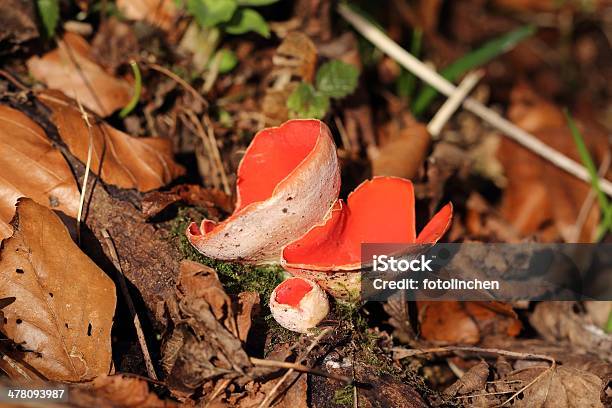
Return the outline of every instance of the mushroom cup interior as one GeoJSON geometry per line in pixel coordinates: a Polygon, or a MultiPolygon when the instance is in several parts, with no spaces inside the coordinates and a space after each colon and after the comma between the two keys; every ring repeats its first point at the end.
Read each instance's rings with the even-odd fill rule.
{"type": "Polygon", "coordinates": [[[349,270],[358,269],[361,262],[361,243],[428,243],[437,241],[444,233],[450,224],[453,209],[449,204],[440,211],[425,228],[422,234],[416,237],[415,222],[415,202],[413,185],[409,180],[391,177],[378,177],[363,183],[349,195],[346,204],[339,200],[328,215],[325,224],[313,228],[301,238],[285,247],[283,251],[283,263],[288,267],[322,271],[349,270]]]}

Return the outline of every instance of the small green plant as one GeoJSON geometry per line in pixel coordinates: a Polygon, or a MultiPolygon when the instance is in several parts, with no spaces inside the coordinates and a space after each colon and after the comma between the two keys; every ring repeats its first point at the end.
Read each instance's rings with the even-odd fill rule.
{"type": "Polygon", "coordinates": [[[606,194],[601,190],[597,168],[589,152],[583,137],[569,112],[565,111],[566,117],[572,136],[577,147],[578,152],[582,162],[588,171],[591,179],[591,184],[593,189],[597,194],[600,208],[602,215],[602,220],[598,228],[597,241],[601,240],[608,231],[612,231],[612,206],[608,200],[606,194]]]}
{"type": "Polygon", "coordinates": [[[266,38],[270,36],[268,24],[260,14],[248,6],[260,6],[272,4],[280,0],[186,0],[186,6],[187,10],[203,28],[219,27],[227,33],[235,35],[243,34],[249,32],[255,32],[266,38]]]}
{"type": "Polygon", "coordinates": [[[134,92],[131,99],[125,107],[120,110],[119,117],[124,118],[135,108],[139,101],[142,89],[142,79],[140,70],[138,65],[136,61],[132,60],[131,59],[130,63],[134,76],[135,80],[134,87],[134,92]]]}
{"type": "Polygon", "coordinates": [[[338,60],[332,60],[322,65],[317,72],[315,87],[311,84],[303,82],[299,84],[289,97],[287,101],[287,106],[290,112],[290,116],[294,118],[323,118],[330,107],[330,98],[341,99],[353,93],[357,86],[359,74],[358,68],[338,60]]]}
{"type": "MultiPolygon", "coordinates": [[[[526,25],[487,42],[477,49],[463,56],[441,70],[440,73],[446,80],[453,81],[459,78],[468,71],[483,65],[489,62],[498,56],[513,49],[518,43],[533,35],[536,30],[534,26],[530,25],[526,25]]],[[[425,86],[419,93],[415,99],[412,108],[413,113],[418,116],[424,112],[434,99],[438,93],[432,86],[425,86]]]]}
{"type": "Polygon", "coordinates": [[[36,3],[39,14],[47,37],[51,39],[54,35],[59,19],[59,0],[37,0],[36,3]]]}

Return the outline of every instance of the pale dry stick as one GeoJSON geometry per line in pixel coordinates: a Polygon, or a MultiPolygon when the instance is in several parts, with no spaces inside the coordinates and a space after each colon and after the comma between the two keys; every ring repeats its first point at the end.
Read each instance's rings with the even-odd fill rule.
{"type": "Polygon", "coordinates": [[[145,62],[146,65],[152,69],[161,73],[165,75],[176,82],[193,95],[197,99],[201,101],[206,108],[208,104],[206,99],[199,94],[192,86],[180,77],[171,71],[164,67],[154,63],[145,62]]]}
{"type": "Polygon", "coordinates": [[[84,206],[84,203],[91,164],[93,148],[93,132],[89,117],[82,105],[78,96],[75,91],[76,100],[83,119],[87,127],[88,131],[89,141],[87,158],[84,176],[81,191],[77,216],[76,235],[77,233],[77,244],[80,245],[81,237],[81,228],[82,214],[84,206]]]}
{"type": "MultiPolygon", "coordinates": [[[[278,390],[282,385],[289,377],[289,376],[295,372],[295,369],[291,368],[284,375],[275,385],[268,395],[264,399],[260,404],[258,408],[263,408],[268,407],[270,402],[274,399],[278,390]]],[[[301,363],[321,340],[332,328],[327,328],[320,333],[311,343],[304,353],[302,358],[296,360],[296,363],[301,363]]]]}
{"type": "Polygon", "coordinates": [[[498,407],[503,407],[514,399],[520,394],[530,387],[546,375],[550,371],[554,370],[556,367],[556,361],[553,357],[545,355],[529,353],[524,353],[505,350],[492,348],[484,348],[464,346],[450,346],[448,347],[441,347],[426,349],[419,349],[411,350],[400,348],[394,348],[393,351],[400,351],[404,353],[399,359],[406,357],[415,356],[420,354],[439,353],[443,353],[461,351],[479,353],[485,353],[496,354],[518,359],[543,360],[550,362],[550,366],[526,385],[517,391],[498,407]]]}
{"type": "Polygon", "coordinates": [[[251,357],[250,356],[250,360],[253,365],[267,367],[274,367],[292,369],[292,368],[296,371],[302,372],[323,377],[328,378],[348,384],[352,384],[353,380],[349,377],[336,375],[319,370],[308,367],[301,364],[293,363],[289,362],[272,360],[262,359],[251,357]]]}
{"type": "Polygon", "coordinates": [[[221,381],[217,387],[216,387],[211,396],[206,403],[205,402],[204,408],[208,407],[214,400],[229,384],[232,380],[233,379],[226,379],[222,381],[221,381]]]}
{"type": "MultiPolygon", "coordinates": [[[[577,242],[583,229],[591,209],[594,203],[595,203],[596,193],[595,189],[591,188],[580,209],[574,228],[573,235],[569,242],[577,242]]],[[[606,174],[609,168],[612,161],[612,156],[609,151],[608,151],[604,157],[598,171],[598,175],[602,177],[606,174]]]]}
{"type": "Polygon", "coordinates": [[[224,192],[229,195],[231,195],[231,191],[227,175],[224,167],[212,124],[210,120],[206,114],[202,117],[207,130],[207,134],[211,148],[213,153],[213,157],[216,162],[223,186],[224,192]]]}
{"type": "Polygon", "coordinates": [[[334,119],[336,125],[341,138],[342,144],[345,150],[351,155],[353,155],[353,150],[352,145],[350,139],[347,134],[346,130],[342,121],[337,115],[334,119]]]}
{"type": "Polygon", "coordinates": [[[469,72],[461,82],[454,93],[449,97],[436,113],[427,126],[427,129],[431,136],[434,140],[438,139],[441,131],[443,127],[454,114],[472,90],[483,76],[484,72],[481,70],[469,72]]]}
{"type": "MultiPolygon", "coordinates": [[[[347,6],[343,4],[338,4],[338,13],[351,24],[362,35],[382,51],[408,70],[446,96],[450,96],[457,89],[454,85],[405,50],[372,24],[354,12],[347,6]]],[[[529,133],[515,125],[474,99],[467,97],[463,103],[463,107],[481,118],[515,141],[567,172],[586,182],[590,182],[591,178],[586,168],[558,151],[550,147],[529,133]]],[[[601,177],[599,181],[602,191],[612,197],[612,182],[601,177]]]]}
{"type": "Polygon", "coordinates": [[[158,380],[148,349],[140,320],[135,308],[133,301],[129,293],[121,265],[120,264],[115,246],[107,230],[102,228],[101,232],[105,240],[111,256],[111,259],[116,269],[121,290],[133,318],[133,320],[140,346],[143,356],[148,375],[154,380],[158,380]]]}
{"type": "Polygon", "coordinates": [[[207,134],[207,133],[202,124],[193,111],[187,109],[183,109],[183,111],[187,116],[191,122],[195,127],[196,133],[200,138],[205,149],[206,153],[210,160],[211,170],[213,178],[213,184],[215,188],[219,189],[223,186],[223,182],[224,181],[220,180],[221,174],[215,167],[217,167],[216,159],[215,159],[212,146],[210,146],[210,139],[207,134]]]}
{"type": "Polygon", "coordinates": [[[27,380],[31,382],[32,382],[32,378],[20,367],[18,363],[7,355],[3,353],[2,354],[2,360],[3,360],[16,371],[23,377],[27,380]]]}

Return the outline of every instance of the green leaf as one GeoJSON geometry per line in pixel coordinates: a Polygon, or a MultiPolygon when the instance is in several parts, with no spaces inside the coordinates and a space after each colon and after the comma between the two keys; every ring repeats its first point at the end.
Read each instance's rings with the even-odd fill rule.
{"type": "Polygon", "coordinates": [[[280,0],[238,0],[238,4],[242,6],[263,6],[272,4],[277,2],[280,0]]]}
{"type": "Polygon", "coordinates": [[[59,0],[37,0],[38,11],[40,15],[47,37],[50,38],[54,35],[59,18],[59,0]]]}
{"type": "Polygon", "coordinates": [[[237,8],[236,0],[187,0],[187,8],[190,14],[192,14],[198,23],[203,27],[212,27],[231,20],[237,8]]]}
{"type": "Polygon", "coordinates": [[[287,105],[293,118],[315,118],[320,119],[324,117],[330,105],[329,97],[325,95],[318,93],[311,84],[302,82],[292,93],[287,100],[287,105]]]}
{"type": "Polygon", "coordinates": [[[219,68],[218,66],[219,73],[223,74],[229,72],[234,69],[238,62],[236,55],[231,50],[225,49],[220,49],[215,56],[215,58],[219,58],[219,68]]]}
{"type": "Polygon", "coordinates": [[[140,71],[137,63],[133,59],[130,63],[135,79],[134,92],[131,99],[127,105],[120,111],[119,116],[124,119],[136,106],[140,98],[142,87],[142,80],[140,71]]]}
{"type": "Polygon", "coordinates": [[[270,38],[270,31],[267,23],[261,15],[255,10],[248,8],[243,9],[241,8],[235,13],[230,22],[229,21],[225,27],[226,33],[237,35],[246,33],[252,31],[257,33],[266,38],[270,38]]]}
{"type": "MultiPolygon", "coordinates": [[[[486,43],[479,48],[458,59],[440,71],[440,74],[449,81],[454,81],[467,72],[489,62],[496,57],[512,49],[521,41],[535,33],[535,26],[528,25],[512,31],[498,38],[492,40],[486,43]]],[[[432,86],[426,86],[418,95],[413,105],[412,110],[415,115],[421,115],[427,108],[436,96],[437,92],[432,86]]]]}
{"type": "Polygon", "coordinates": [[[322,65],[317,72],[316,79],[316,88],[320,93],[333,98],[342,98],[352,93],[357,87],[359,72],[357,68],[351,65],[338,60],[332,60],[322,65]]]}
{"type": "Polygon", "coordinates": [[[609,202],[606,195],[601,189],[599,182],[599,177],[597,168],[592,159],[582,135],[576,125],[570,113],[566,111],[566,118],[580,157],[583,164],[587,169],[591,179],[591,183],[592,187],[597,194],[600,208],[603,215],[603,218],[599,226],[598,241],[600,240],[607,231],[612,230],[612,206],[609,202]]]}

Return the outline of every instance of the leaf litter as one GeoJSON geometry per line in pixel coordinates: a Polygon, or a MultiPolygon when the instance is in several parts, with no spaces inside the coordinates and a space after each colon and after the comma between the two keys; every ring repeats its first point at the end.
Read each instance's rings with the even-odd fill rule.
{"type": "MultiPolygon", "coordinates": [[[[12,167],[0,166],[2,222],[12,219],[18,197],[46,221],[33,226],[26,219],[5,228],[0,273],[5,273],[6,253],[30,227],[28,243],[34,243],[51,223],[58,239],[51,245],[30,245],[37,271],[69,281],[50,299],[66,299],[87,275],[103,276],[112,295],[92,304],[79,297],[79,307],[104,309],[105,327],[90,318],[69,322],[79,327],[74,354],[91,369],[65,370],[72,357],[51,361],[28,335],[32,310],[14,288],[2,293],[3,369],[13,380],[36,379],[42,374],[54,381],[83,382],[69,386],[73,406],[175,406],[179,405],[331,407],[346,406],[606,406],[610,404],[609,307],[584,302],[570,303],[405,302],[402,298],[383,306],[350,304],[331,299],[330,314],[311,335],[298,336],[281,328],[270,317],[267,298],[282,276],[281,268],[210,259],[194,251],[183,234],[189,220],[206,219],[221,224],[242,204],[228,193],[242,180],[233,176],[253,136],[265,126],[278,126],[293,115],[320,116],[329,127],[342,173],[341,199],[372,174],[412,179],[416,198],[416,228],[420,228],[448,200],[456,206],[446,241],[592,241],[602,217],[590,185],[579,181],[499,134],[471,114],[458,111],[432,140],[409,107],[419,104],[419,120],[432,117],[443,98],[419,102],[430,89],[415,79],[405,90],[399,82],[412,75],[340,23],[331,2],[228,1],[221,4],[199,0],[186,3],[169,1],[104,2],[102,6],[80,2],[53,15],[41,8],[39,27],[58,37],[45,44],[32,27],[37,16],[20,3],[17,31],[0,39],[0,53],[11,57],[0,73],[0,152],[16,150],[27,157],[27,169],[53,169],[54,179],[29,171],[9,154],[0,155],[12,167]],[[129,286],[160,381],[145,378],[142,352],[122,301],[114,318],[114,287],[105,274],[116,276],[103,232],[108,231],[129,286]],[[92,174],[88,182],[80,250],[72,243],[57,215],[71,228],[87,159],[90,138],[78,103],[83,103],[94,126],[92,174]],[[135,100],[128,63],[133,57],[141,67],[143,91],[135,100]],[[79,259],[81,266],[57,270],[52,260],[68,252],[79,259]],[[51,90],[26,92],[34,77],[51,90]],[[397,356],[402,343],[413,347],[403,359],[397,356]],[[130,102],[132,111],[125,119],[116,113],[130,102]],[[435,345],[432,359],[418,353],[435,345]],[[278,10],[285,21],[270,21],[278,10]],[[104,347],[88,347],[95,340],[104,347]]],[[[472,0],[460,3],[395,1],[383,10],[363,3],[364,13],[404,47],[419,44],[418,58],[441,68],[487,54],[486,74],[472,95],[548,144],[576,160],[580,159],[561,108],[574,106],[579,129],[600,174],[609,176],[607,131],[592,119],[605,116],[608,70],[599,2],[581,6],[499,1],[486,5],[472,0]],[[512,51],[496,45],[511,38],[512,51]]],[[[30,269],[22,273],[6,272],[12,280],[26,278],[30,269]]],[[[252,228],[256,230],[269,215],[264,212],[252,228]]],[[[97,279],[87,280],[90,291],[97,279]]]]}

